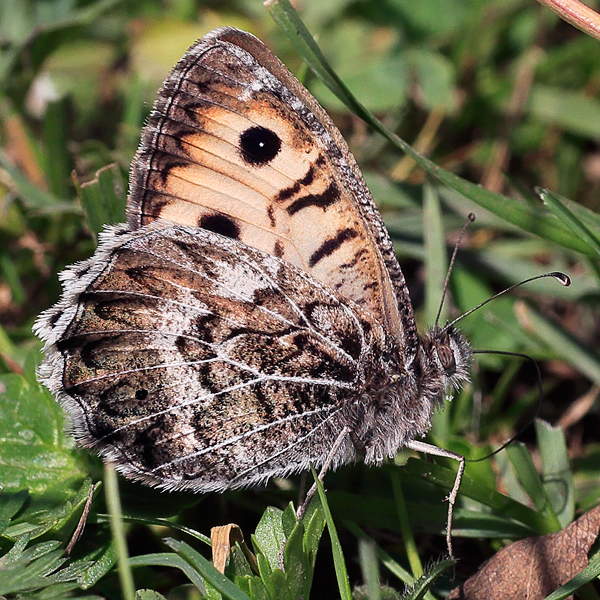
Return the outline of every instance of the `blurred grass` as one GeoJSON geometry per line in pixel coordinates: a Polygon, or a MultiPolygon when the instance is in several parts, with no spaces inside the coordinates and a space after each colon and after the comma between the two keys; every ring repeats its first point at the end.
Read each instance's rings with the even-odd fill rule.
{"type": "MultiPolygon", "coordinates": [[[[30,332],[34,318],[59,297],[57,274],[66,265],[91,255],[102,223],[123,219],[123,182],[156,91],[171,67],[194,40],[218,25],[233,25],[256,33],[308,85],[342,129],[382,209],[410,286],[420,327],[427,327],[436,311],[446,254],[469,211],[477,215],[458,256],[447,314],[459,314],[506,286],[546,270],[566,270],[573,279],[570,289],[542,280],[490,304],[459,324],[476,348],[526,352],[541,364],[545,394],[540,416],[554,425],[571,409],[561,452],[551,455],[557,443],[550,430],[529,431],[522,437],[533,455],[517,449],[482,463],[470,463],[457,510],[455,552],[460,558],[459,577],[466,576],[498,547],[496,541],[551,530],[574,512],[600,503],[598,432],[600,428],[599,401],[583,402],[600,378],[598,303],[600,270],[598,264],[600,165],[600,54],[597,44],[540,6],[520,0],[465,3],[458,0],[304,1],[300,14],[336,72],[363,106],[435,165],[418,156],[410,158],[363,123],[302,64],[291,43],[257,0],[218,3],[186,0],[125,2],[115,0],[59,2],[2,0],[0,26],[0,310],[0,399],[12,443],[43,430],[46,447],[52,437],[28,412],[45,393],[36,389],[30,373],[39,356],[39,343],[30,332]],[[570,459],[573,469],[563,486],[554,479],[524,490],[523,479],[533,464],[545,478],[570,459]],[[543,503],[550,492],[565,500],[563,506],[543,503]],[[19,406],[17,421],[5,407],[19,406]],[[431,172],[416,167],[415,158],[431,172]]],[[[407,473],[390,465],[380,469],[346,468],[325,480],[352,584],[374,585],[374,555],[394,573],[408,567],[402,544],[392,482],[401,475],[404,503],[422,561],[443,551],[444,492],[454,473],[422,462],[410,460],[407,473]],[[356,528],[368,528],[371,541],[356,542],[356,528]],[[440,489],[422,480],[426,476],[439,482],[440,489]]],[[[534,414],[537,398],[535,374],[529,365],[493,355],[479,355],[472,385],[446,408],[431,440],[468,456],[481,456],[507,439],[534,414]]],[[[230,519],[252,531],[269,502],[284,507],[295,489],[276,482],[267,489],[203,497],[200,511],[185,510],[201,498],[159,494],[129,483],[122,484],[124,508],[127,518],[176,516],[178,524],[204,532],[230,519]]],[[[86,532],[88,542],[103,550],[96,571],[103,575],[115,561],[105,522],[93,516],[86,532]]],[[[154,526],[129,530],[130,553],[160,552],[164,528],[154,526]]],[[[320,596],[338,594],[330,558],[322,551],[313,582],[320,596]]],[[[53,484],[33,470],[24,480],[42,505],[53,484]]],[[[53,444],[65,465],[71,460],[84,477],[84,461],[57,434],[53,444]]],[[[64,485],[64,472],[52,493],[78,501],[81,481],[64,485]]],[[[164,593],[181,582],[174,576],[149,576],[148,583],[164,593]]],[[[115,598],[117,578],[113,572],[98,582],[98,593],[115,598]]],[[[18,477],[1,481],[10,492],[19,489],[18,477]]],[[[40,524],[27,512],[22,523],[40,524]]],[[[44,424],[58,433],[61,422],[44,424]]]]}

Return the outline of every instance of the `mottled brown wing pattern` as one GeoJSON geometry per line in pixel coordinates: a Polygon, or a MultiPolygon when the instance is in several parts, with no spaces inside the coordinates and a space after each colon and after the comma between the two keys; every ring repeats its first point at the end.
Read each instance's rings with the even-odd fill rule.
{"type": "Polygon", "coordinates": [[[346,144],[326,113],[285,67],[258,39],[247,33],[227,28],[211,33],[189,49],[162,87],[133,164],[128,212],[130,227],[136,228],[158,218],[215,231],[290,262],[332,288],[339,295],[353,300],[384,324],[410,361],[417,348],[416,330],[406,286],[390,240],[363,179],[346,144]]]}
{"type": "MultiPolygon", "coordinates": [[[[382,369],[383,331],[370,315],[351,303],[342,302],[309,276],[278,259],[211,232],[179,227],[165,228],[160,225],[133,232],[116,229],[106,236],[92,260],[74,266],[64,278],[70,295],[45,315],[46,330],[38,332],[49,341],[45,351],[53,358],[41,373],[47,384],[61,398],[72,418],[75,436],[82,445],[97,448],[100,453],[121,465],[121,470],[129,476],[168,489],[218,490],[263,482],[273,474],[284,475],[323,461],[331,441],[349,420],[353,401],[368,391],[382,369]]],[[[347,445],[344,463],[356,454],[351,443],[347,445]]]]}

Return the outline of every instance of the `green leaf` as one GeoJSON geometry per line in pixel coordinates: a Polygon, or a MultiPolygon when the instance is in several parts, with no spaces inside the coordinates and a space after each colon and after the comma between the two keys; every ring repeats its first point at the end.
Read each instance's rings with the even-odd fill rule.
{"type": "MultiPolygon", "coordinates": [[[[514,342],[521,342],[513,331],[519,331],[520,327],[514,312],[514,300],[506,296],[496,300],[480,310],[476,311],[460,322],[460,326],[467,336],[471,345],[475,349],[490,349],[506,351],[515,351],[523,348],[514,342]]],[[[465,312],[482,302],[490,298],[493,292],[488,284],[474,273],[457,265],[453,271],[451,282],[452,296],[461,313],[465,312]]],[[[499,368],[502,363],[501,359],[492,355],[477,355],[477,361],[499,368]]]]}
{"type": "Polygon", "coordinates": [[[210,600],[223,600],[223,595],[208,581],[204,582],[205,593],[206,597],[210,600]]]}
{"type": "MultiPolygon", "coordinates": [[[[162,517],[154,517],[156,518],[142,516],[136,512],[133,516],[123,515],[123,521],[138,524],[155,525],[162,528],[169,528],[183,533],[202,542],[210,548],[211,542],[210,537],[203,534],[192,528],[162,517]]],[[[172,508],[173,514],[177,514],[190,507],[186,503],[182,507],[179,503],[172,508]],[[179,511],[175,510],[179,505],[179,511]]],[[[126,488],[127,481],[122,479],[119,482],[119,490],[122,501],[125,495],[122,488],[126,488]]],[[[159,505],[157,512],[166,512],[168,505],[159,505]]],[[[107,515],[98,515],[98,522],[108,521],[107,515]]],[[[139,489],[143,489],[146,493],[150,490],[145,487],[137,487],[139,494],[139,489]]],[[[195,506],[196,502],[190,505],[195,506]]],[[[163,499],[166,496],[162,494],[163,499]]]]}
{"type": "Polygon", "coordinates": [[[281,522],[285,538],[289,537],[296,526],[298,521],[295,509],[291,501],[286,508],[281,516],[281,522]]]}
{"type": "Polygon", "coordinates": [[[86,477],[87,472],[85,455],[75,450],[73,440],[63,433],[63,411],[47,389],[36,382],[30,382],[20,375],[0,375],[0,429],[2,436],[0,443],[0,479],[5,492],[26,489],[32,494],[51,493],[57,502],[62,502],[74,494],[75,485],[86,477]]]}
{"type": "Polygon", "coordinates": [[[262,516],[257,526],[253,539],[253,545],[256,552],[262,554],[267,560],[272,570],[279,568],[280,552],[285,540],[282,524],[282,517],[283,511],[274,507],[267,507],[262,516]]]}
{"type": "Polygon", "coordinates": [[[68,140],[67,135],[68,128],[67,123],[67,103],[63,100],[48,103],[44,116],[44,139],[46,150],[46,179],[53,194],[59,198],[67,198],[70,168],[70,159],[67,147],[68,140]]]}
{"type": "Polygon", "coordinates": [[[71,2],[58,3],[54,4],[46,10],[40,10],[39,5],[35,11],[29,5],[12,2],[5,9],[6,18],[2,19],[0,26],[0,33],[4,39],[12,41],[12,52],[2,56],[3,60],[0,64],[0,81],[4,82],[17,61],[23,48],[27,44],[33,45],[35,39],[41,35],[53,32],[55,36],[64,30],[79,26],[89,25],[103,13],[118,4],[120,0],[99,0],[79,8],[75,7],[71,2]]]}
{"type": "Polygon", "coordinates": [[[304,539],[305,529],[302,522],[298,522],[287,541],[284,550],[284,557],[285,575],[287,592],[290,598],[308,598],[310,591],[310,585],[312,581],[312,569],[307,556],[304,550],[304,539]]]}
{"type": "MultiPolygon", "coordinates": [[[[327,51],[336,72],[371,111],[378,112],[394,109],[404,104],[410,91],[410,77],[403,54],[395,50],[396,40],[394,35],[385,43],[381,43],[380,31],[374,26],[363,20],[346,19],[327,32],[327,51]]],[[[331,110],[338,111],[344,107],[338,98],[320,80],[310,85],[312,91],[320,100],[323,106],[331,110]]]]}
{"type": "MultiPolygon", "coordinates": [[[[424,221],[427,225],[424,230],[425,266],[426,304],[426,322],[431,325],[435,323],[440,303],[441,296],[447,272],[448,259],[446,253],[446,247],[440,200],[436,189],[432,185],[426,184],[424,188],[423,217],[424,221]]],[[[445,306],[440,318],[442,324],[445,320],[445,316],[447,312],[447,306],[445,306]]]]}
{"type": "Polygon", "coordinates": [[[583,93],[546,85],[538,84],[531,89],[529,95],[528,108],[532,115],[554,127],[561,127],[568,131],[595,141],[600,135],[600,101],[593,97],[584,95],[583,93]]]}
{"type": "MultiPolygon", "coordinates": [[[[416,578],[407,571],[400,565],[387,553],[375,544],[377,555],[382,564],[407,587],[414,585],[418,578],[416,578]]],[[[352,522],[347,522],[346,524],[351,532],[360,540],[367,540],[374,541],[362,529],[352,522]]],[[[435,600],[434,596],[429,591],[425,595],[426,600],[435,600]]]]}
{"type": "Polygon", "coordinates": [[[381,600],[379,567],[375,541],[368,539],[361,538],[359,541],[359,560],[367,594],[368,600],[381,600]]]}
{"type": "Polygon", "coordinates": [[[314,568],[320,540],[326,524],[322,510],[315,510],[311,516],[304,535],[304,550],[307,556],[311,568],[314,568]]]}
{"type": "Polygon", "coordinates": [[[15,497],[26,497],[27,500],[23,510],[13,519],[3,532],[4,537],[11,539],[16,539],[26,534],[29,539],[34,539],[52,531],[63,539],[68,539],[74,532],[86,504],[92,485],[89,477],[69,501],[64,501],[61,496],[55,495],[52,488],[32,498],[27,490],[16,494],[4,492],[0,493],[0,505],[6,504],[11,505],[15,497]]]}
{"type": "Polygon", "coordinates": [[[47,215],[61,213],[67,213],[80,214],[81,210],[77,205],[72,202],[67,202],[56,196],[39,188],[30,181],[13,163],[8,157],[4,151],[0,149],[0,168],[6,171],[10,178],[9,182],[11,187],[22,199],[25,205],[29,208],[36,214],[43,214],[47,215]]]}
{"type": "Polygon", "coordinates": [[[229,560],[225,570],[226,576],[233,580],[247,576],[253,576],[253,571],[238,541],[236,544],[231,548],[229,560]]]}
{"type": "Polygon", "coordinates": [[[425,597],[431,587],[437,578],[445,571],[456,565],[456,561],[452,559],[447,558],[429,566],[426,569],[424,573],[403,596],[403,600],[420,600],[425,597]]]}
{"type": "Polygon", "coordinates": [[[437,0],[421,0],[416,3],[411,0],[389,0],[387,4],[401,15],[402,22],[406,22],[423,34],[447,35],[456,30],[469,18],[469,6],[460,0],[444,0],[443,5],[437,0]],[[443,6],[444,12],[443,18],[440,18],[440,6],[443,6]]]}
{"type": "Polygon", "coordinates": [[[121,503],[119,494],[117,476],[114,464],[105,461],[104,466],[105,496],[109,517],[110,529],[119,567],[118,572],[122,597],[126,600],[135,600],[135,588],[130,565],[126,538],[122,515],[121,503]]]}
{"type": "Polygon", "coordinates": [[[274,596],[275,592],[274,584],[273,573],[277,571],[280,571],[279,567],[271,568],[270,564],[264,554],[260,553],[256,556],[257,560],[257,564],[260,578],[263,582],[267,591],[270,596],[274,596]]]}
{"type": "Polygon", "coordinates": [[[53,540],[26,547],[29,539],[25,537],[17,541],[10,551],[0,559],[0,595],[4,597],[16,595],[33,598],[35,593],[41,598],[64,597],[71,591],[79,587],[77,581],[82,574],[94,564],[88,560],[81,560],[62,568],[67,560],[61,547],[61,543],[53,540]]]}
{"type": "Polygon", "coordinates": [[[3,534],[9,526],[11,520],[21,509],[29,498],[29,494],[26,490],[22,490],[15,493],[4,493],[0,494],[0,534],[3,534]]]}
{"type": "MultiPolygon", "coordinates": [[[[511,519],[521,522],[528,528],[532,528],[531,533],[547,533],[547,522],[545,517],[536,511],[490,488],[485,487],[481,483],[465,475],[462,480],[458,498],[465,496],[479,502],[500,514],[506,519],[511,519]]],[[[447,468],[418,459],[410,458],[404,468],[411,475],[440,486],[447,490],[451,489],[455,479],[455,470],[447,468]]],[[[446,513],[446,507],[442,506],[443,512],[446,513]]],[[[431,513],[431,509],[427,507],[427,511],[431,513]]]]}
{"type": "Polygon", "coordinates": [[[458,108],[457,99],[457,91],[455,85],[455,71],[451,61],[439,52],[424,48],[412,48],[405,53],[405,58],[411,70],[415,73],[415,77],[423,103],[429,110],[442,110],[447,114],[454,114],[458,108]]]}
{"type": "Polygon", "coordinates": [[[144,589],[136,591],[136,600],[167,600],[164,596],[154,590],[144,589]]]}
{"type": "Polygon", "coordinates": [[[571,471],[565,434],[561,427],[554,427],[543,421],[536,419],[535,424],[538,444],[542,466],[543,482],[546,493],[562,529],[573,521],[575,514],[575,503],[573,483],[573,476],[571,471]]]}
{"type": "Polygon", "coordinates": [[[250,580],[249,585],[250,595],[253,600],[270,600],[275,597],[271,594],[269,594],[267,588],[264,583],[260,578],[255,577],[250,580]]]}
{"type": "Polygon", "coordinates": [[[404,547],[413,575],[419,578],[423,573],[423,569],[417,549],[409,518],[406,508],[406,504],[399,475],[396,469],[391,474],[391,479],[398,518],[400,525],[404,547]]]}
{"type": "MultiPolygon", "coordinates": [[[[447,265],[446,248],[440,200],[436,190],[432,185],[426,184],[424,188],[423,217],[426,225],[424,232],[425,266],[425,284],[426,288],[425,305],[426,322],[431,325],[437,324],[436,320],[438,309],[442,311],[440,315],[442,324],[445,320],[445,315],[447,311],[447,304],[440,306],[441,296],[447,271],[447,265]]],[[[449,437],[449,411],[438,411],[434,416],[432,427],[432,433],[443,445],[449,437]]]]}
{"type": "Polygon", "coordinates": [[[270,588],[267,585],[267,589],[270,589],[271,598],[286,600],[293,600],[298,596],[295,596],[290,586],[290,579],[287,574],[281,570],[277,570],[272,573],[270,580],[270,588]]]}
{"type": "Polygon", "coordinates": [[[94,585],[111,570],[117,561],[117,556],[113,545],[111,544],[108,546],[99,550],[97,555],[94,556],[94,561],[92,565],[84,571],[78,579],[78,583],[83,590],[88,589],[94,585]]]}

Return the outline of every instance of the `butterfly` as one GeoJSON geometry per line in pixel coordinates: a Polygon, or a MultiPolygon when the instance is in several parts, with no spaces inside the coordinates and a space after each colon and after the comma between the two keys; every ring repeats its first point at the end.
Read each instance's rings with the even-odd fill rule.
{"type": "Polygon", "coordinates": [[[45,343],[40,379],[57,397],[71,420],[76,441],[114,463],[123,475],[163,489],[205,492],[263,484],[272,476],[286,476],[330,461],[333,468],[359,459],[377,465],[404,446],[423,450],[427,445],[417,440],[429,430],[433,411],[450,391],[467,381],[471,352],[465,337],[454,327],[436,327],[419,337],[409,293],[390,238],[357,165],[338,129],[314,98],[256,36],[231,28],[220,28],[206,35],[188,50],[161,87],[132,165],[126,224],[105,228],[94,256],[62,272],[63,295],[59,302],[40,316],[33,329],[45,343]]]}

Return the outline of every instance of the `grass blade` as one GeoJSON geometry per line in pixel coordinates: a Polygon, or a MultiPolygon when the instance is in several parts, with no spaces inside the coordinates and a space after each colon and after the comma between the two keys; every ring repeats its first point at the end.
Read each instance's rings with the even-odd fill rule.
{"type": "Polygon", "coordinates": [[[551,505],[540,477],[533,462],[531,455],[525,446],[517,441],[505,448],[511,462],[514,467],[521,484],[531,499],[539,514],[544,517],[544,528],[541,533],[553,533],[562,529],[551,505]]]}
{"type": "Polygon", "coordinates": [[[600,384],[600,357],[590,348],[586,348],[577,340],[558,326],[543,318],[540,314],[521,302],[517,307],[517,314],[520,322],[527,331],[550,347],[557,357],[572,365],[577,371],[584,374],[597,384],[600,384]]]}
{"type": "Polygon", "coordinates": [[[158,566],[175,568],[180,569],[201,592],[204,592],[204,583],[202,578],[196,570],[196,569],[180,556],[174,553],[158,553],[154,554],[142,555],[130,558],[130,566],[158,566]]]}
{"type": "Polygon", "coordinates": [[[423,573],[423,567],[420,559],[412,530],[410,524],[403,493],[400,478],[397,471],[391,472],[391,478],[396,506],[406,553],[412,572],[415,578],[420,577],[423,573]]]}
{"type": "Polygon", "coordinates": [[[589,561],[587,566],[567,583],[563,585],[545,598],[545,600],[564,600],[570,596],[581,587],[593,581],[600,576],[600,552],[597,552],[589,561]]]}
{"type": "MultiPolygon", "coordinates": [[[[497,512],[505,518],[513,519],[533,529],[531,533],[548,533],[546,518],[535,510],[496,491],[465,475],[462,480],[459,494],[477,501],[497,512]]],[[[447,490],[451,489],[455,479],[455,471],[437,464],[429,463],[423,460],[410,458],[404,467],[405,471],[411,475],[426,480],[442,487],[447,490]]]]}
{"type": "Polygon", "coordinates": [[[371,539],[359,539],[359,560],[366,589],[369,600],[381,600],[380,585],[380,580],[377,555],[375,542],[371,539]]]}
{"type": "MultiPolygon", "coordinates": [[[[426,292],[425,297],[425,305],[426,322],[431,326],[434,322],[438,312],[442,289],[446,277],[448,261],[446,254],[446,248],[440,199],[435,187],[428,183],[424,190],[424,212],[423,217],[425,225],[424,230],[425,267],[426,270],[425,279],[426,292]]],[[[439,322],[444,323],[446,311],[443,306],[439,322]]]]}
{"type": "Polygon", "coordinates": [[[73,180],[82,204],[84,208],[88,225],[97,241],[98,233],[103,230],[103,225],[125,221],[125,188],[118,165],[113,163],[97,171],[93,180],[80,185],[76,178],[73,180]]]}
{"type": "Polygon", "coordinates": [[[177,552],[207,581],[224,596],[232,600],[251,600],[248,596],[226,577],[219,572],[210,562],[190,546],[183,542],[168,538],[164,542],[177,552]]]}
{"type": "MultiPolygon", "coordinates": [[[[541,191],[541,197],[545,205],[562,221],[575,233],[578,238],[583,240],[600,255],[600,235],[596,234],[577,214],[569,207],[565,199],[558,196],[547,190],[541,191]]],[[[589,215],[585,212],[589,225],[595,225],[597,229],[600,229],[600,220],[596,214],[589,211],[589,215]]]]}
{"type": "Polygon", "coordinates": [[[340,593],[342,600],[352,600],[352,596],[346,567],[342,549],[335,525],[328,505],[326,495],[322,483],[312,465],[311,470],[316,484],[332,545],[332,551],[336,576],[340,593]]]}
{"type": "Polygon", "coordinates": [[[106,499],[110,520],[110,526],[117,556],[122,595],[125,600],[135,600],[135,588],[130,567],[125,533],[123,523],[121,505],[119,496],[117,475],[113,465],[107,461],[104,465],[104,479],[106,488],[106,499]]]}

